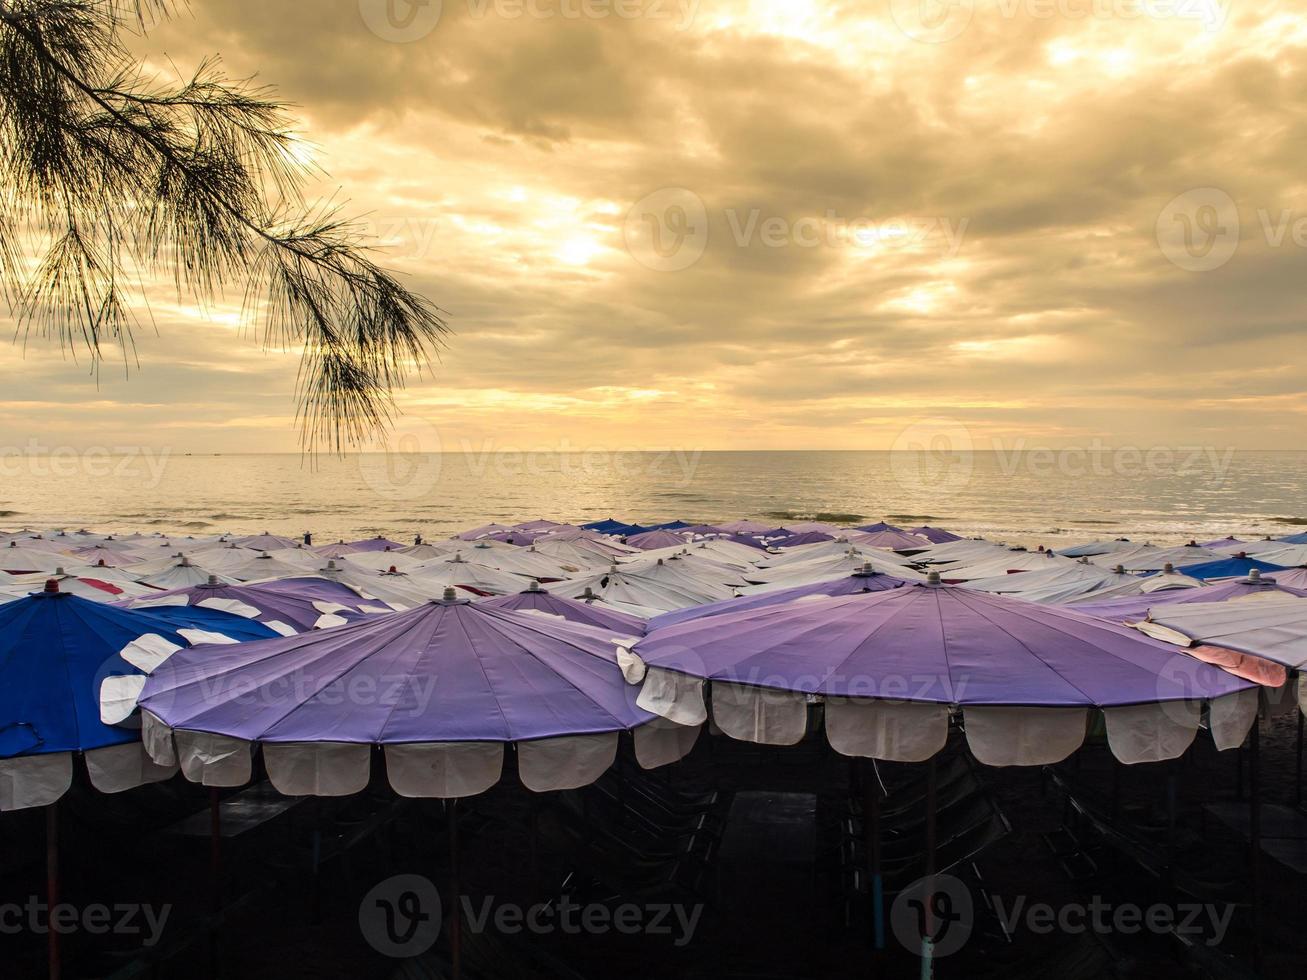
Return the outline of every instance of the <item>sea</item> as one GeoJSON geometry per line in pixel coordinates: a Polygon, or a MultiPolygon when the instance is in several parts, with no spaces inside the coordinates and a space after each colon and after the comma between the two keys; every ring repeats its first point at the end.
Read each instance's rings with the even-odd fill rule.
{"type": "Polygon", "coordinates": [[[172,536],[274,532],[297,537],[310,530],[316,543],[381,535],[404,541],[419,533],[431,539],[490,522],[510,523],[541,518],[580,523],[613,517],[636,524],[680,520],[709,523],[747,517],[778,526],[807,520],[852,525],[883,520],[902,526],[929,524],[1016,544],[1057,546],[1111,536],[1166,543],[1236,536],[1282,536],[1307,530],[1307,452],[1231,451],[1199,447],[1098,449],[999,452],[901,451],[580,452],[374,453],[351,455],[195,455],[170,452],[0,452],[0,531],[54,528],[157,532],[172,536]]]}

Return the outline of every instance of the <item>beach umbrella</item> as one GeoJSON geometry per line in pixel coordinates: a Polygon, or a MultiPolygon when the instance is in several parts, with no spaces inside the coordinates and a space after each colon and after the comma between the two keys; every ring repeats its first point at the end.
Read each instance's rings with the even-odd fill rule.
{"type": "Polygon", "coordinates": [[[874,571],[910,581],[925,581],[925,576],[912,569],[884,559],[880,553],[869,553],[850,550],[841,554],[816,560],[788,565],[778,568],[746,573],[746,578],[753,584],[738,590],[740,595],[754,595],[816,583],[824,582],[850,575],[870,565],[874,571]]]}
{"type": "Polygon", "coordinates": [[[1139,579],[1121,572],[1099,568],[1081,560],[1067,564],[1059,562],[1055,567],[995,575],[991,577],[965,581],[965,586],[970,589],[1019,597],[1030,602],[1060,604],[1098,592],[1105,588],[1138,583],[1139,579]]]}
{"type": "Polygon", "coordinates": [[[935,566],[945,581],[951,583],[959,583],[1028,571],[1044,571],[1056,568],[1082,568],[1075,560],[1060,556],[1050,551],[1028,551],[1024,549],[1013,549],[972,562],[961,562],[935,566]]]}
{"type": "Polygon", "coordinates": [[[263,534],[233,538],[231,542],[241,547],[261,552],[296,547],[300,542],[296,540],[265,531],[263,534]]]}
{"type": "Polygon", "coordinates": [[[618,565],[602,573],[551,584],[555,593],[576,599],[598,598],[622,611],[644,618],[660,613],[699,605],[730,596],[730,589],[723,594],[716,589],[705,591],[699,582],[673,582],[626,571],[618,565]]]}
{"type": "MultiPolygon", "coordinates": [[[[543,579],[561,579],[580,570],[577,566],[569,565],[552,556],[537,551],[534,546],[520,547],[494,548],[484,540],[461,552],[462,559],[486,566],[492,569],[517,575],[543,579]]],[[[419,568],[433,567],[443,562],[453,561],[459,559],[459,552],[454,554],[438,556],[423,563],[419,568]]]]}
{"type": "Polygon", "coordinates": [[[719,540],[704,540],[690,543],[683,541],[674,546],[642,552],[628,559],[619,560],[625,563],[688,555],[692,556],[703,562],[709,562],[737,574],[746,569],[754,569],[753,559],[767,556],[729,541],[719,540]]]}
{"type": "Polygon", "coordinates": [[[646,629],[646,620],[618,610],[596,598],[574,599],[548,591],[537,582],[533,582],[528,588],[518,593],[483,600],[481,605],[521,612],[532,612],[559,617],[565,620],[632,636],[643,635],[646,629]]]}
{"type": "Polygon", "coordinates": [[[1134,550],[1139,546],[1125,538],[1106,541],[1096,541],[1057,550],[1056,553],[1064,557],[1076,558],[1101,556],[1113,553],[1134,550]]]}
{"type": "Polygon", "coordinates": [[[927,525],[924,525],[910,530],[910,533],[926,539],[930,543],[935,545],[964,540],[961,536],[949,531],[927,525]]]}
{"type": "Polygon", "coordinates": [[[494,523],[490,523],[482,526],[463,531],[455,535],[456,538],[466,541],[471,541],[499,532],[511,532],[516,529],[505,525],[494,523]]]}
{"type": "Polygon", "coordinates": [[[81,564],[92,565],[102,563],[107,566],[116,567],[128,565],[138,562],[139,558],[132,553],[125,550],[99,545],[75,548],[70,554],[74,555],[81,564]]]}
{"type": "Polygon", "coordinates": [[[910,568],[914,564],[912,560],[883,549],[859,547],[844,537],[831,541],[799,546],[793,548],[769,552],[765,555],[757,557],[755,564],[759,568],[769,572],[777,572],[785,568],[793,568],[831,558],[842,558],[852,554],[864,555],[880,563],[910,568]]]}
{"type": "Polygon", "coordinates": [[[1242,555],[1179,567],[1177,571],[1185,575],[1205,581],[1209,581],[1245,577],[1254,571],[1268,573],[1284,570],[1285,566],[1252,558],[1242,555]]]}
{"type": "Polygon", "coordinates": [[[1278,578],[1264,577],[1255,570],[1246,579],[1193,589],[1171,590],[1139,596],[1131,596],[1078,603],[1072,607],[1079,613],[1123,623],[1145,619],[1151,609],[1176,604],[1222,602],[1251,595],[1278,594],[1307,595],[1307,591],[1288,588],[1279,584],[1278,578]]]}
{"type": "Polygon", "coordinates": [[[1133,575],[1126,573],[1123,567],[1118,566],[1112,570],[1118,584],[1108,584],[1084,595],[1067,601],[1068,608],[1078,609],[1081,604],[1123,597],[1161,594],[1169,591],[1204,588],[1205,582],[1177,572],[1169,565],[1160,572],[1146,575],[1133,575]]]}
{"type": "Polygon", "coordinates": [[[126,603],[127,607],[161,613],[168,608],[193,607],[214,610],[254,620],[267,626],[276,634],[291,635],[310,630],[338,627],[373,614],[393,612],[388,606],[368,602],[344,585],[324,579],[290,579],[276,582],[235,585],[215,580],[200,585],[171,591],[126,603]]]}
{"type": "Polygon", "coordinates": [[[404,543],[393,541],[379,535],[373,538],[355,541],[349,543],[359,551],[367,552],[388,551],[395,551],[405,547],[404,543]]]}
{"type": "Polygon", "coordinates": [[[69,563],[71,557],[59,551],[36,547],[11,540],[7,546],[0,548],[0,570],[14,574],[51,573],[60,566],[69,563]]]}
{"type": "Polygon", "coordinates": [[[555,540],[549,536],[538,540],[534,545],[537,552],[553,558],[565,564],[582,569],[591,569],[605,567],[618,558],[640,553],[638,549],[612,546],[607,544],[585,540],[555,540]]]}
{"type": "Polygon", "coordinates": [[[194,645],[202,643],[240,643],[275,637],[282,634],[273,628],[258,621],[230,612],[199,606],[179,606],[151,606],[140,609],[154,619],[171,625],[194,645]]]}
{"type": "Polygon", "coordinates": [[[645,551],[682,546],[686,545],[686,538],[666,530],[653,530],[628,536],[625,540],[626,545],[645,551]]]}
{"type": "Polygon", "coordinates": [[[483,595],[505,595],[520,591],[527,581],[524,577],[507,572],[464,558],[461,552],[448,559],[438,559],[412,569],[407,573],[410,584],[427,593],[429,599],[439,597],[445,588],[454,587],[483,595]]]}
{"type": "Polygon", "coordinates": [[[1222,557],[1218,552],[1195,545],[1190,545],[1174,548],[1159,548],[1148,545],[1143,545],[1132,550],[1091,557],[1091,562],[1109,567],[1119,565],[1127,572],[1147,572],[1163,570],[1168,564],[1176,567],[1209,561],[1222,557]]]}
{"type": "Polygon", "coordinates": [[[356,552],[335,560],[338,566],[365,570],[369,572],[388,571],[392,568],[400,572],[406,572],[421,566],[427,560],[399,551],[379,551],[377,552],[356,552]]]}
{"type": "Polygon", "coordinates": [[[1307,533],[1302,533],[1294,535],[1283,537],[1279,539],[1282,543],[1297,545],[1302,545],[1307,544],[1307,533]]]}
{"type": "Polygon", "coordinates": [[[141,577],[140,582],[158,589],[170,590],[205,584],[214,579],[225,584],[232,584],[236,579],[194,564],[185,556],[181,556],[163,570],[141,577]]]}
{"type": "Polygon", "coordinates": [[[590,523],[580,526],[586,530],[596,531],[601,534],[620,536],[642,533],[651,529],[637,525],[625,523],[611,518],[604,520],[590,523]]]}
{"type": "Polygon", "coordinates": [[[711,592],[725,591],[723,598],[729,597],[732,587],[743,587],[746,583],[742,570],[737,567],[684,550],[665,556],[655,556],[618,562],[619,569],[629,573],[646,575],[678,585],[691,580],[702,585],[711,592]]]}
{"type": "Polygon", "coordinates": [[[692,527],[690,523],[678,520],[652,525],[648,530],[659,530],[680,531],[692,527]]]}
{"type": "Polygon", "coordinates": [[[883,591],[907,584],[906,580],[893,575],[878,572],[867,562],[863,567],[851,574],[834,579],[734,598],[662,614],[649,621],[649,630],[662,628],[691,620],[761,608],[817,597],[843,596],[883,591]]]}
{"type": "Polygon", "coordinates": [[[850,535],[850,540],[861,548],[877,548],[900,552],[912,552],[926,550],[932,544],[927,539],[902,530],[885,530],[874,532],[857,532],[850,535]]]}
{"type": "Polygon", "coordinates": [[[914,555],[911,560],[917,564],[937,565],[975,563],[1007,553],[1014,549],[1002,543],[979,539],[964,539],[959,541],[946,543],[928,548],[914,555]]]}
{"type": "Polygon", "coordinates": [[[1281,543],[1276,543],[1273,550],[1250,552],[1259,560],[1276,564],[1285,568],[1298,568],[1307,566],[1307,545],[1291,545],[1286,547],[1281,543]]]}
{"type": "Polygon", "coordinates": [[[810,544],[816,544],[837,539],[841,535],[820,531],[797,531],[791,534],[781,537],[769,543],[774,547],[790,548],[810,544]]]}
{"type": "Polygon", "coordinates": [[[522,782],[537,792],[589,785],[612,764],[620,732],[635,732],[637,755],[645,766],[663,765],[687,751],[682,734],[657,723],[653,715],[637,706],[635,692],[624,680],[618,664],[619,643],[633,639],[605,630],[461,600],[448,593],[443,600],[402,613],[333,630],[244,644],[228,649],[222,658],[176,654],[150,677],[140,699],[146,747],[160,763],[179,765],[186,778],[212,786],[239,786],[250,780],[252,750],[261,745],[269,779],[285,795],[338,796],[362,791],[369,782],[373,746],[384,748],[388,780],[401,796],[454,799],[483,793],[499,780],[506,745],[515,745],[522,782]]]}
{"type": "Polygon", "coordinates": [[[905,529],[883,522],[878,522],[870,524],[859,526],[856,530],[867,533],[898,532],[904,532],[905,529]]]}
{"type": "Polygon", "coordinates": [[[41,590],[49,580],[57,581],[61,592],[75,595],[96,602],[113,602],[138,596],[157,594],[157,590],[133,581],[120,581],[99,577],[94,568],[85,569],[74,567],[75,573],[71,573],[62,567],[56,568],[52,575],[37,575],[13,577],[8,585],[12,588],[18,588],[27,593],[41,590]]]}
{"type": "MultiPolygon", "coordinates": [[[[426,542],[408,546],[398,550],[398,554],[422,562],[454,553],[467,545],[460,540],[452,540],[432,543],[426,542]]],[[[484,544],[488,547],[494,547],[489,541],[482,540],[478,545],[484,544]]]]}
{"type": "Polygon", "coordinates": [[[305,554],[309,556],[307,560],[284,561],[265,551],[256,555],[244,550],[244,559],[236,563],[218,566],[224,576],[230,579],[246,582],[301,576],[309,572],[320,563],[319,559],[310,552],[305,554]]]}
{"type": "Polygon", "coordinates": [[[527,531],[550,531],[565,526],[559,522],[546,519],[538,519],[533,521],[521,522],[513,526],[520,530],[527,531]]]}
{"type": "Polygon", "coordinates": [[[421,605],[431,601],[428,588],[413,581],[407,573],[397,570],[373,571],[348,565],[344,562],[330,561],[316,572],[318,576],[329,581],[346,586],[364,599],[389,605],[398,611],[421,605]]]}
{"type": "Polygon", "coordinates": [[[1307,567],[1300,567],[1274,573],[1274,580],[1281,586],[1293,589],[1307,590],[1307,567]]]}
{"type": "Polygon", "coordinates": [[[1185,647],[1197,644],[1215,646],[1261,658],[1294,670],[1307,668],[1307,598],[1287,594],[1266,596],[1251,601],[1245,598],[1207,604],[1190,603],[1156,606],[1150,610],[1146,620],[1135,627],[1149,636],[1185,647]]]}
{"type": "Polygon", "coordinates": [[[346,542],[342,539],[336,543],[327,545],[315,546],[311,549],[319,558],[336,559],[361,551],[362,549],[356,545],[346,542]]]}
{"type": "Polygon", "coordinates": [[[1127,628],[1053,607],[934,583],[937,579],[877,593],[798,602],[695,620],[655,630],[634,646],[626,663],[627,678],[641,685],[640,705],[683,725],[701,724],[707,719],[706,680],[715,724],[731,737],[767,744],[795,744],[806,734],[811,699],[823,700],[826,734],[833,748],[845,755],[908,762],[932,758],[946,742],[950,711],[960,709],[972,754],[987,765],[1045,765],[1061,761],[1082,745],[1091,709],[1103,713],[1110,750],[1123,763],[1160,761],[1182,755],[1196,735],[1205,703],[1210,705],[1209,724],[1219,748],[1241,744],[1257,705],[1254,685],[1127,628]]]}

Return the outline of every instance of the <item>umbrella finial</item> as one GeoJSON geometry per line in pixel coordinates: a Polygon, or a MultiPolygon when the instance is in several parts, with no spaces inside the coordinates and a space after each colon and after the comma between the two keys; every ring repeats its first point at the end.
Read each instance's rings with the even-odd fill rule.
{"type": "Polygon", "coordinates": [[[927,580],[927,584],[931,586],[942,586],[942,579],[940,573],[937,571],[931,571],[928,576],[927,580]]]}
{"type": "Polygon", "coordinates": [[[219,585],[218,580],[216,574],[211,574],[208,578],[208,585],[212,587],[216,587],[219,585]]]}
{"type": "Polygon", "coordinates": [[[190,562],[188,557],[184,555],[180,555],[180,567],[190,567],[190,562]]]}
{"type": "Polygon", "coordinates": [[[1126,574],[1123,564],[1117,564],[1113,570],[1114,574],[1121,575],[1126,574]]]}
{"type": "Polygon", "coordinates": [[[542,587],[540,581],[537,579],[533,579],[526,590],[529,593],[542,593],[545,591],[542,587]]]}
{"type": "Polygon", "coordinates": [[[1249,584],[1260,584],[1262,581],[1262,575],[1260,569],[1255,568],[1250,570],[1248,580],[1249,584]]]}
{"type": "Polygon", "coordinates": [[[1174,564],[1170,562],[1167,562],[1163,570],[1164,574],[1175,574],[1175,569],[1174,564]]]}
{"type": "Polygon", "coordinates": [[[54,578],[49,578],[45,584],[44,589],[44,594],[59,594],[60,592],[58,580],[54,578]]]}
{"type": "Polygon", "coordinates": [[[598,598],[594,593],[592,587],[587,586],[583,594],[582,599],[586,601],[591,601],[598,598]]]}
{"type": "Polygon", "coordinates": [[[62,578],[67,576],[66,570],[62,567],[57,567],[55,571],[55,577],[62,578]]]}
{"type": "Polygon", "coordinates": [[[457,595],[455,589],[451,586],[444,589],[442,601],[448,603],[452,603],[457,601],[457,595]]]}

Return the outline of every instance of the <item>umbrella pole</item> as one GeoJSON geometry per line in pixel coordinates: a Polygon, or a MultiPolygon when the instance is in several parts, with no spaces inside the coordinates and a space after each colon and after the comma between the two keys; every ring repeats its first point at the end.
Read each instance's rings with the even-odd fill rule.
{"type": "Polygon", "coordinates": [[[927,764],[925,839],[925,864],[924,921],[926,934],[923,938],[922,945],[923,958],[921,975],[924,980],[933,976],[933,948],[935,928],[934,913],[936,850],[936,799],[937,795],[935,759],[933,755],[927,764]]]}
{"type": "Polygon", "coordinates": [[[59,902],[59,885],[58,806],[57,802],[46,806],[47,912],[47,943],[49,980],[59,980],[61,973],[61,956],[59,934],[54,925],[54,911],[59,902]]]}
{"type": "Polygon", "coordinates": [[[458,813],[458,799],[450,800],[448,815],[448,840],[450,864],[450,896],[452,904],[450,922],[451,975],[453,980],[461,980],[461,950],[462,928],[460,898],[459,868],[458,813]]]}
{"type": "Polygon", "coordinates": [[[874,949],[879,952],[885,949],[883,875],[882,877],[881,861],[880,799],[876,780],[867,777],[873,774],[864,772],[863,786],[864,798],[864,822],[869,862],[869,891],[871,903],[874,949]]]}
{"type": "Polygon", "coordinates": [[[1254,970],[1260,974],[1262,962],[1260,932],[1260,871],[1261,837],[1260,766],[1260,709],[1254,720],[1250,735],[1249,751],[1250,761],[1249,799],[1250,807],[1250,841],[1251,845],[1250,864],[1250,897],[1252,922],[1254,970]]]}
{"type": "Polygon", "coordinates": [[[210,976],[216,977],[220,974],[218,934],[222,904],[222,888],[221,884],[222,864],[221,831],[221,801],[218,787],[210,787],[209,794],[210,824],[210,897],[210,910],[213,917],[212,927],[208,936],[209,968],[210,976]]]}
{"type": "MultiPolygon", "coordinates": [[[[1304,740],[1304,710],[1300,707],[1297,713],[1296,766],[1295,787],[1295,805],[1301,809],[1303,797],[1303,762],[1304,740]]],[[[1300,677],[1299,684],[1304,683],[1300,677]]]]}

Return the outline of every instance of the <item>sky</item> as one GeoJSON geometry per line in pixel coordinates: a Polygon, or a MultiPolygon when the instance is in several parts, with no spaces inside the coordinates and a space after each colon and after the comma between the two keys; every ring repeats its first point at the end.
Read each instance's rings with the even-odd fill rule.
{"type": "MultiPolygon", "coordinates": [[[[978,447],[1165,446],[1307,449],[1307,365],[1302,356],[1307,287],[1307,4],[1227,0],[555,0],[194,0],[190,14],[159,25],[134,46],[153,70],[187,69],[217,52],[232,75],[256,75],[290,103],[325,177],[312,189],[362,216],[388,266],[445,310],[454,334],[441,362],[406,386],[392,443],[427,449],[920,449],[940,432],[960,434],[978,447]]],[[[239,290],[200,308],[162,281],[149,285],[150,316],[135,337],[140,367],[91,366],[47,344],[0,345],[0,446],[153,447],[179,452],[295,451],[295,352],[268,351],[238,329],[239,290]]]]}

